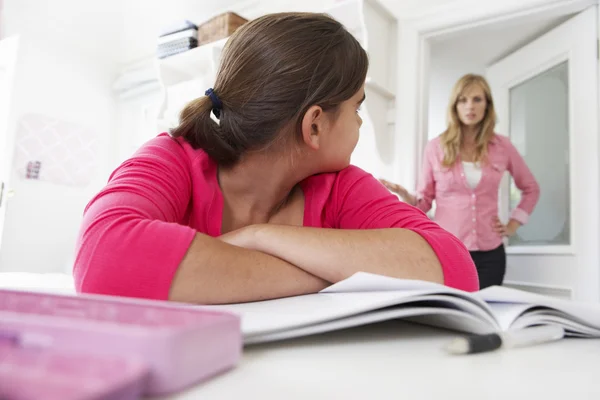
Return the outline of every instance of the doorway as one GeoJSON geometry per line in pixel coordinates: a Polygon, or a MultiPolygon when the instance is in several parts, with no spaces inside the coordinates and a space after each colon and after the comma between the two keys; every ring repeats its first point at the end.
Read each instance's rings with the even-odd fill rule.
{"type": "MultiPolygon", "coordinates": [[[[499,118],[496,131],[510,138],[536,176],[543,193],[528,224],[521,228],[518,235],[507,242],[508,265],[506,279],[507,285],[552,295],[580,300],[600,301],[600,258],[598,250],[600,218],[598,212],[600,197],[598,118],[597,6],[581,2],[549,10],[544,8],[471,26],[464,24],[421,35],[420,134],[417,140],[417,151],[420,155],[427,141],[445,130],[447,102],[454,83],[465,73],[476,73],[486,76],[491,85],[499,118]]],[[[500,188],[500,217],[506,219],[518,200],[518,192],[507,175],[500,188]]]]}

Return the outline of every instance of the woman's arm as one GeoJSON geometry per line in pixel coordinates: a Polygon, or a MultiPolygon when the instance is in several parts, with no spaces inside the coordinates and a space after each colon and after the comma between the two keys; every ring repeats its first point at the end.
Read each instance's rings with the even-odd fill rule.
{"type": "Polygon", "coordinates": [[[511,142],[507,140],[507,149],[509,161],[507,168],[514,180],[516,186],[521,192],[521,199],[518,205],[511,213],[510,219],[516,221],[512,224],[516,232],[516,223],[523,224],[527,223],[529,216],[533,211],[539,199],[540,193],[539,185],[537,181],[520,154],[511,142]]]}
{"type": "Polygon", "coordinates": [[[417,206],[417,197],[409,192],[405,187],[396,183],[393,183],[384,179],[380,179],[380,182],[389,190],[397,194],[401,197],[404,202],[413,206],[417,206]]]}
{"type": "Polygon", "coordinates": [[[431,209],[435,196],[436,189],[435,188],[435,181],[433,171],[433,166],[435,161],[437,141],[429,141],[426,146],[424,151],[422,167],[419,176],[415,198],[417,208],[426,213],[431,209]]]}

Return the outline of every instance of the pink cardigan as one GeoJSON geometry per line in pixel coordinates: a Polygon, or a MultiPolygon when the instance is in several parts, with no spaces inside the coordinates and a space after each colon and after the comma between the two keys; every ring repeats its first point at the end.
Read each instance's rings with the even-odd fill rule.
{"type": "Polygon", "coordinates": [[[422,170],[417,189],[417,207],[426,212],[430,210],[434,199],[436,200],[436,208],[434,220],[441,226],[455,235],[472,251],[480,250],[484,251],[497,248],[502,242],[502,238],[492,230],[493,217],[498,216],[498,194],[500,181],[505,170],[511,174],[517,187],[521,190],[521,200],[516,208],[511,212],[511,217],[522,224],[526,223],[539,198],[540,191],[538,183],[521,156],[506,136],[495,135],[488,147],[488,162],[482,162],[482,177],[476,189],[471,189],[466,180],[462,164],[459,159],[450,169],[442,166],[444,154],[439,136],[426,145],[422,170]]]}

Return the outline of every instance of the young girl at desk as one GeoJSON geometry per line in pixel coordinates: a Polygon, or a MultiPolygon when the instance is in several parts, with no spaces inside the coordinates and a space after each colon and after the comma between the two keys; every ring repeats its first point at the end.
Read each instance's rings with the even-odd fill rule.
{"type": "Polygon", "coordinates": [[[435,220],[444,228],[453,233],[464,242],[470,251],[476,266],[481,288],[502,284],[506,268],[506,257],[502,237],[512,236],[520,225],[526,223],[539,198],[539,186],[523,159],[509,139],[494,132],[496,117],[490,87],[483,76],[468,74],[461,78],[454,87],[448,108],[448,127],[446,131],[428,143],[425,149],[424,160],[416,195],[411,194],[402,186],[382,180],[390,190],[400,195],[404,201],[426,212],[430,210],[434,199],[436,203],[435,220]],[[504,224],[498,219],[498,191],[501,178],[508,169],[522,195],[520,203],[512,212],[509,223],[504,224]]]}
{"type": "Polygon", "coordinates": [[[420,211],[401,202],[372,176],[348,163],[357,142],[361,123],[359,108],[365,97],[364,85],[368,66],[367,54],[351,34],[327,15],[308,13],[286,13],[263,16],[244,25],[233,34],[225,47],[215,85],[181,111],[179,125],[169,134],[164,133],[149,141],[113,172],[106,187],[86,206],[78,243],[74,273],[77,291],[208,304],[254,301],[316,292],[361,270],[401,278],[427,280],[470,291],[478,289],[477,274],[467,249],[456,237],[441,228],[420,211]]]}

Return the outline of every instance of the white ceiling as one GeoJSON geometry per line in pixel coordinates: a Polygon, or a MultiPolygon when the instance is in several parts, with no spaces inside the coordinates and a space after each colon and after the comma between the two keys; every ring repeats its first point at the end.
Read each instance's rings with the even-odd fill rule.
{"type": "Polygon", "coordinates": [[[99,1],[83,0],[4,0],[3,13],[6,18],[6,34],[32,33],[41,41],[60,43],[60,48],[77,53],[84,57],[92,57],[100,62],[113,63],[126,62],[153,54],[156,44],[156,38],[160,29],[170,23],[184,19],[200,21],[220,12],[245,2],[238,0],[106,0],[99,1]]]}
{"type": "Polygon", "coordinates": [[[546,17],[535,20],[528,18],[519,18],[509,21],[498,22],[448,34],[430,39],[432,54],[445,54],[452,53],[456,58],[467,57],[473,61],[486,66],[499,60],[568,19],[571,15],[556,17],[546,17]]]}
{"type": "MultiPolygon", "coordinates": [[[[249,4],[269,4],[273,11],[279,11],[283,8],[310,6],[319,0],[307,0],[300,2],[289,0],[107,0],[100,1],[64,0],[4,0],[4,11],[18,17],[15,25],[21,26],[35,27],[34,31],[48,32],[47,40],[59,40],[64,44],[63,48],[77,50],[82,56],[91,57],[100,62],[113,63],[125,63],[153,55],[156,43],[156,36],[161,27],[171,22],[183,19],[202,21],[221,11],[243,9],[249,4]]],[[[535,35],[557,21],[540,21],[534,24],[507,29],[506,25],[477,28],[468,34],[449,37],[437,42],[438,47],[449,45],[467,51],[474,49],[487,60],[498,56],[489,48],[498,48],[504,52],[514,47],[523,38],[535,35]]],[[[490,0],[378,0],[400,19],[411,19],[464,5],[472,1],[474,6],[490,0]]],[[[504,3],[520,1],[534,4],[542,0],[503,0],[504,3]]]]}
{"type": "Polygon", "coordinates": [[[432,10],[450,6],[454,3],[458,3],[458,0],[377,0],[382,4],[390,11],[400,19],[414,19],[432,10]]]}

